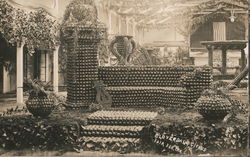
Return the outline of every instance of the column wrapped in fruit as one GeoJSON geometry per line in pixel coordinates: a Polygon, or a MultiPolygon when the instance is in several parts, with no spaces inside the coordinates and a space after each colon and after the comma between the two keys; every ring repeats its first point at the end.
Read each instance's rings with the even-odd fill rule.
{"type": "Polygon", "coordinates": [[[65,46],[67,53],[67,107],[72,108],[84,108],[88,106],[95,101],[95,97],[96,93],[93,87],[93,82],[98,80],[98,62],[97,57],[98,47],[102,39],[106,38],[106,29],[104,25],[97,20],[97,10],[92,0],[75,0],[70,3],[65,12],[63,25],[62,30],[63,45],[65,46]]]}

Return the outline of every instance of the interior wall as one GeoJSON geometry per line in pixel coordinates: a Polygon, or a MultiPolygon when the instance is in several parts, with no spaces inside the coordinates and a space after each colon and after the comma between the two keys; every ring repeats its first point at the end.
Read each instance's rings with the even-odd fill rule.
{"type": "Polygon", "coordinates": [[[121,17],[121,34],[126,34],[127,32],[126,22],[125,18],[121,17]]]}
{"type": "Polygon", "coordinates": [[[0,36],[0,49],[1,53],[0,56],[3,60],[4,61],[10,65],[6,70],[5,66],[1,67],[2,69],[2,83],[3,93],[5,93],[13,91],[16,89],[16,49],[14,46],[8,45],[8,44],[5,39],[0,36]]]}
{"type": "Polygon", "coordinates": [[[98,9],[98,16],[99,20],[105,24],[107,28],[108,25],[109,26],[108,11],[107,9],[100,7],[96,8],[98,9]]]}
{"type": "Polygon", "coordinates": [[[6,93],[11,92],[16,90],[16,73],[9,72],[4,66],[3,68],[3,93],[6,93]]]}
{"type": "Polygon", "coordinates": [[[183,41],[185,40],[183,36],[177,32],[177,31],[173,25],[172,27],[171,27],[164,29],[155,29],[145,30],[144,33],[143,43],[152,43],[160,41],[162,42],[163,41],[183,41]]]}
{"type": "Polygon", "coordinates": [[[244,23],[243,23],[239,21],[231,22],[227,20],[223,20],[215,19],[211,21],[209,21],[205,23],[197,29],[197,31],[192,34],[190,39],[192,48],[203,48],[203,46],[199,43],[202,41],[212,41],[213,39],[213,22],[225,22],[226,24],[226,40],[245,40],[245,33],[246,29],[244,23]]]}
{"type": "Polygon", "coordinates": [[[4,66],[0,65],[0,93],[3,93],[3,67],[4,66]]]}

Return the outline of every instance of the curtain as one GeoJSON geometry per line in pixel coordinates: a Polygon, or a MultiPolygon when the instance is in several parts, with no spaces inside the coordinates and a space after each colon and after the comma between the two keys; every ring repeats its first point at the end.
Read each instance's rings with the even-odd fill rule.
{"type": "Polygon", "coordinates": [[[213,25],[213,37],[214,41],[225,41],[226,39],[226,27],[225,22],[214,22],[213,25]]]}

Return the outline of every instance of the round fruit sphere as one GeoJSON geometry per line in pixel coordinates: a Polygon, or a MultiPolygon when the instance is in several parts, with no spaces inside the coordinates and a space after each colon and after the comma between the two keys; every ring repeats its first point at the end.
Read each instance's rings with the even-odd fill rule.
{"type": "Polygon", "coordinates": [[[49,116],[54,109],[55,108],[54,101],[54,100],[49,98],[45,96],[32,96],[34,97],[29,97],[29,98],[26,102],[26,106],[29,112],[35,117],[40,117],[45,118],[49,116]]]}
{"type": "Polygon", "coordinates": [[[202,115],[204,119],[209,120],[215,120],[219,121],[223,120],[226,115],[230,112],[231,108],[231,104],[229,100],[221,95],[213,94],[212,92],[206,95],[202,95],[198,100],[196,104],[196,108],[201,115],[202,115]]]}

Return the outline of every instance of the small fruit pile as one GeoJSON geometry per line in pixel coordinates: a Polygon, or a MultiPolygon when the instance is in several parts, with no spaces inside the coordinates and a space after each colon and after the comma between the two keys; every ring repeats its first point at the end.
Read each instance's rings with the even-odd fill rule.
{"type": "MultiPolygon", "coordinates": [[[[211,68],[207,67],[202,67],[204,68],[198,68],[191,72],[189,72],[181,76],[180,82],[181,86],[186,88],[186,91],[185,96],[187,104],[194,104],[200,96],[203,90],[211,88],[212,78],[211,72],[212,72],[211,68]]],[[[193,107],[193,105],[192,105],[188,107],[193,107]]]]}
{"type": "Polygon", "coordinates": [[[155,112],[149,112],[131,111],[98,111],[92,114],[87,118],[89,126],[90,125],[122,125],[124,126],[133,125],[131,126],[136,125],[140,126],[147,125],[157,116],[157,113],[155,112]]]}
{"type": "Polygon", "coordinates": [[[226,97],[222,94],[221,94],[217,91],[210,89],[208,89],[203,92],[201,96],[198,100],[196,106],[196,107],[198,111],[205,119],[210,120],[222,120],[231,110],[232,106],[230,102],[227,97],[226,97]]]}
{"type": "Polygon", "coordinates": [[[205,87],[209,87],[211,86],[212,78],[211,72],[211,68],[207,67],[203,67],[201,68],[197,67],[197,68],[190,72],[188,72],[181,76],[180,84],[181,84],[186,87],[189,88],[201,89],[205,87]]]}

